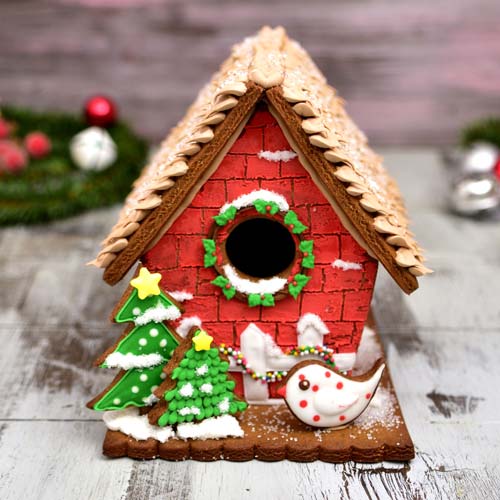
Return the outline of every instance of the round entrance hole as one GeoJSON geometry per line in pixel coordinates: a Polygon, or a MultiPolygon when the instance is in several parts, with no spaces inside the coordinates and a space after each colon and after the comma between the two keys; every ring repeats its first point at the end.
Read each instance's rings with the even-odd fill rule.
{"type": "Polygon", "coordinates": [[[267,278],[275,276],[284,271],[294,262],[296,250],[295,242],[288,229],[278,221],[267,218],[252,218],[242,222],[233,229],[227,238],[225,248],[229,262],[238,271],[254,278],[267,278]]]}

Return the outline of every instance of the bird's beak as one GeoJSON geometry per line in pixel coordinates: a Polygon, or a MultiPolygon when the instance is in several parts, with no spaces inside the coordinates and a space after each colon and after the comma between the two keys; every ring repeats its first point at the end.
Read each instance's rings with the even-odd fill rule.
{"type": "Polygon", "coordinates": [[[286,385],[282,385],[277,391],[277,395],[278,394],[284,398],[286,399],[286,385]]]}

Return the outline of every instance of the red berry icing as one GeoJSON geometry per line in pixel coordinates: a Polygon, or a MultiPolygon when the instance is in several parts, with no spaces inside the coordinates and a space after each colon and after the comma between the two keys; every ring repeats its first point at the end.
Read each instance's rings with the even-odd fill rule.
{"type": "Polygon", "coordinates": [[[301,374],[299,376],[299,380],[304,380],[305,379],[305,375],[301,374]]]}
{"type": "Polygon", "coordinates": [[[343,415],[341,415],[339,418],[340,421],[343,421],[347,418],[343,415]]]}
{"type": "Polygon", "coordinates": [[[318,385],[314,385],[312,388],[313,393],[314,392],[317,392],[319,389],[318,385]]]}
{"type": "Polygon", "coordinates": [[[370,399],[372,395],[370,394],[372,393],[367,393],[365,396],[366,399],[370,399]]]}
{"type": "Polygon", "coordinates": [[[331,377],[331,373],[330,371],[326,371],[325,374],[326,377],[329,378],[331,377]]]}
{"type": "Polygon", "coordinates": [[[341,390],[343,388],[343,384],[342,382],[338,382],[336,386],[337,388],[337,389],[341,390]]]}
{"type": "Polygon", "coordinates": [[[320,420],[320,416],[319,415],[315,415],[314,414],[313,419],[314,422],[318,422],[320,420]]]}
{"type": "Polygon", "coordinates": [[[308,404],[306,400],[301,400],[299,404],[301,408],[303,408],[307,407],[308,404]]]}
{"type": "Polygon", "coordinates": [[[229,283],[228,282],[225,286],[226,289],[230,289],[231,288],[231,284],[229,283]]]}
{"type": "Polygon", "coordinates": [[[497,160],[493,170],[495,176],[500,180],[500,156],[497,160]]]}

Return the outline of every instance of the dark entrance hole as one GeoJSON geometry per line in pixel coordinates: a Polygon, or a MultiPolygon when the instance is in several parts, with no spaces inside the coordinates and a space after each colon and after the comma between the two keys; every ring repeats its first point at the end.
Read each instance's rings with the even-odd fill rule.
{"type": "Polygon", "coordinates": [[[252,218],[244,221],[237,225],[227,238],[225,247],[227,256],[232,266],[242,273],[254,278],[266,278],[275,276],[288,268],[294,261],[296,249],[294,239],[288,230],[278,221],[266,218],[252,218]]]}

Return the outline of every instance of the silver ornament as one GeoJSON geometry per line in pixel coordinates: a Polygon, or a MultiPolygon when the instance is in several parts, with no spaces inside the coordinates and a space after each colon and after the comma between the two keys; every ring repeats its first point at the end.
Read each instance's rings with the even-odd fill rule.
{"type": "Polygon", "coordinates": [[[461,168],[464,173],[470,174],[491,173],[500,155],[500,150],[495,146],[486,142],[477,142],[465,151],[461,163],[461,168]]]}
{"type": "Polygon", "coordinates": [[[88,171],[100,171],[104,170],[110,166],[116,161],[117,155],[117,147],[113,140],[107,131],[101,128],[95,126],[86,129],[74,136],[70,143],[70,153],[73,161],[80,169],[88,171]]]}
{"type": "Polygon", "coordinates": [[[463,177],[454,183],[450,199],[450,203],[453,210],[462,215],[472,216],[485,214],[496,210],[500,205],[500,184],[494,175],[490,174],[476,174],[463,177]]]}

